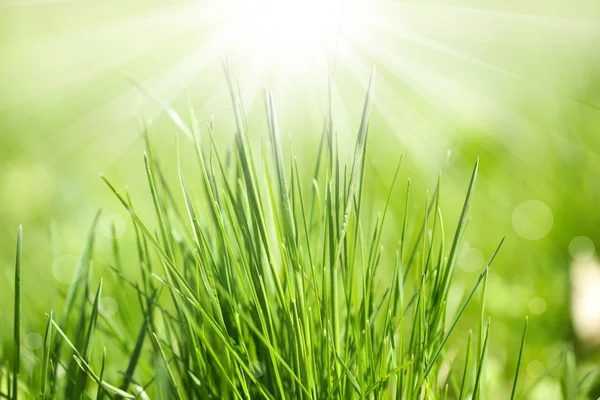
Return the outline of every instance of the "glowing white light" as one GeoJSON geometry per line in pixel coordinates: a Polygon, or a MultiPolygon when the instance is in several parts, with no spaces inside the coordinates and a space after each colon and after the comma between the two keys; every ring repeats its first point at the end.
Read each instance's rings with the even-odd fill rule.
{"type": "Polygon", "coordinates": [[[326,61],[328,57],[333,56],[340,41],[359,34],[367,19],[360,1],[356,0],[259,0],[247,2],[232,0],[219,10],[221,27],[215,39],[226,56],[241,55],[251,58],[253,62],[259,62],[263,65],[280,68],[303,68],[316,62],[326,61]]]}
{"type": "Polygon", "coordinates": [[[597,305],[600,304],[600,263],[594,259],[586,261],[575,260],[571,266],[571,312],[575,331],[580,338],[587,342],[595,344],[600,344],[600,310],[597,305]]]}

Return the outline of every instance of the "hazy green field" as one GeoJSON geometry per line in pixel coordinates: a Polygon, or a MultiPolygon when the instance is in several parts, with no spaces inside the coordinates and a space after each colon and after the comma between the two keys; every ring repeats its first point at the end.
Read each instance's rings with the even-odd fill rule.
{"type": "MultiPolygon", "coordinates": [[[[427,265],[426,248],[418,246],[419,230],[441,174],[440,207],[444,223],[445,254],[448,258],[474,164],[479,160],[479,169],[461,249],[457,251],[455,274],[443,305],[432,302],[449,314],[443,333],[472,289],[499,242],[506,238],[488,273],[484,318],[479,288],[443,349],[444,362],[452,366],[449,379],[426,395],[438,396],[452,379],[461,384],[469,328],[474,332],[470,391],[474,389],[484,321],[491,319],[480,398],[510,398],[525,317],[530,317],[515,397],[542,399],[565,398],[566,355],[573,351],[578,369],[571,381],[595,386],[588,398],[600,397],[596,372],[600,339],[600,262],[593,248],[600,243],[600,68],[600,5],[594,1],[507,1],[377,2],[352,15],[336,44],[335,65],[329,68],[317,38],[305,43],[311,21],[306,14],[293,33],[271,42],[276,33],[244,34],[265,25],[235,13],[244,7],[232,0],[221,7],[205,1],[58,2],[0,0],[0,369],[0,398],[9,392],[7,376],[14,363],[13,316],[16,232],[23,225],[21,344],[22,389],[37,387],[44,346],[42,341],[51,309],[59,322],[78,258],[97,210],[101,208],[96,235],[87,302],[83,296],[71,312],[91,317],[96,288],[102,278],[102,295],[91,364],[99,372],[104,346],[107,354],[107,381],[119,387],[144,317],[135,290],[112,269],[117,267],[130,282],[145,282],[139,266],[135,222],[101,178],[101,173],[123,194],[126,189],[151,235],[161,236],[144,162],[143,126],[149,135],[163,197],[162,178],[173,190],[168,203],[180,211],[184,221],[159,241],[175,244],[180,233],[192,250],[194,243],[178,172],[176,134],[187,184],[207,238],[206,246],[223,255],[206,188],[195,145],[184,129],[192,130],[188,99],[198,121],[201,147],[219,174],[207,126],[213,121],[214,146],[222,152],[230,179],[244,175],[235,140],[239,131],[222,62],[227,55],[246,115],[247,145],[256,160],[256,174],[265,210],[275,203],[275,210],[264,214],[276,255],[284,247],[278,266],[308,262],[304,233],[295,233],[302,262],[290,250],[286,216],[271,134],[264,89],[272,90],[279,122],[284,175],[291,192],[302,190],[308,212],[316,163],[322,163],[317,185],[322,204],[327,204],[327,182],[337,182],[328,167],[327,138],[330,131],[340,161],[338,181],[349,183],[371,69],[377,69],[364,165],[360,236],[357,220],[350,221],[348,251],[371,260],[359,245],[359,235],[367,248],[391,192],[380,243],[383,247],[373,285],[373,303],[385,298],[393,281],[396,248],[416,249],[416,266],[427,265]],[[267,160],[275,195],[269,193],[262,160],[267,160]],[[164,113],[166,107],[179,114],[186,129],[164,113]],[[119,266],[114,256],[113,235],[119,237],[119,266]],[[230,30],[229,15],[237,15],[236,30],[230,30]],[[406,243],[399,244],[407,214],[406,243]],[[393,189],[392,183],[401,154],[403,160],[393,189]],[[410,202],[405,209],[408,178],[411,182],[410,202]]],[[[314,378],[314,394],[327,386],[332,396],[358,398],[349,370],[367,387],[375,374],[359,367],[378,361],[382,377],[393,362],[362,354],[348,370],[328,352],[335,373],[343,376],[343,392],[314,378]]],[[[165,386],[148,390],[149,398],[169,398],[177,393],[158,357],[147,355],[135,377],[146,382],[157,373],[165,386]]],[[[327,219],[328,209],[320,209],[308,226],[307,242],[319,247],[330,234],[311,225],[327,219]]],[[[277,379],[269,375],[249,393],[283,398],[277,379]]],[[[439,230],[432,233],[436,212],[428,217],[425,237],[437,252],[439,230]]],[[[408,279],[404,302],[408,302],[419,283],[418,268],[408,279]]],[[[160,303],[174,314],[177,309],[165,286],[160,303]]],[[[336,204],[336,229],[343,230],[344,205],[336,204]]],[[[297,193],[293,208],[294,227],[303,218],[297,193]]],[[[238,395],[224,379],[212,391],[238,395]]],[[[378,320],[372,334],[383,341],[386,322],[378,320]]],[[[361,395],[387,398],[395,391],[378,389],[361,395]]],[[[252,375],[233,361],[229,376],[252,375]]],[[[320,301],[305,287],[297,293],[316,305],[320,301]]],[[[77,317],[70,316],[67,334],[78,332],[77,317]]],[[[438,337],[425,347],[429,358],[440,343],[438,337]]],[[[144,351],[160,354],[148,336],[144,351]]],[[[88,396],[95,399],[97,387],[88,378],[88,396]]],[[[231,204],[252,216],[253,205],[231,204]]],[[[333,187],[331,198],[345,199],[342,189],[333,187]]],[[[294,386],[290,398],[310,395],[294,386]]],[[[176,375],[182,389],[194,380],[176,375]]],[[[223,178],[215,178],[216,191],[225,191],[223,178]]],[[[330,343],[315,344],[320,358],[330,343]]],[[[335,343],[350,359],[351,346],[335,343]]],[[[283,324],[271,330],[283,335],[290,326],[283,324]]],[[[72,360],[67,345],[62,346],[63,359],[72,360]]],[[[352,336],[340,326],[338,340],[352,336]]],[[[417,321],[410,310],[407,331],[417,321]]],[[[359,314],[359,295],[350,309],[359,314]]],[[[450,384],[449,399],[459,396],[450,384]]],[[[236,223],[227,229],[233,241],[236,223]]],[[[74,363],[66,376],[77,376],[74,363]]],[[[167,219],[178,220],[173,207],[167,219]]],[[[352,331],[360,338],[358,321],[352,331]]],[[[160,255],[150,256],[159,267],[160,255]]]]}

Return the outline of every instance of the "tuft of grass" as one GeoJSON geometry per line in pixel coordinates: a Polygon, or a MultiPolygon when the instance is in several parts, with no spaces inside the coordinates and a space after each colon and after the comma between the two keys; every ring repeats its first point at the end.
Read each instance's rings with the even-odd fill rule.
{"type": "MultiPolygon", "coordinates": [[[[15,360],[12,371],[12,390],[1,397],[17,400],[19,383],[35,398],[118,399],[131,398],[334,399],[343,398],[380,399],[485,398],[485,362],[491,326],[484,310],[486,277],[503,241],[497,246],[453,316],[446,307],[467,225],[479,164],[475,161],[457,227],[450,236],[442,218],[442,174],[433,192],[425,196],[424,215],[418,220],[410,212],[411,185],[407,183],[405,212],[395,249],[382,246],[389,204],[397,201],[394,188],[401,171],[401,157],[382,211],[375,213],[363,186],[370,173],[366,166],[370,113],[376,73],[371,75],[352,158],[347,163],[337,147],[338,139],[330,111],[313,167],[283,152],[274,96],[267,92],[265,101],[269,136],[262,143],[262,156],[258,156],[249,135],[237,84],[226,67],[236,129],[234,152],[226,154],[216,145],[214,120],[202,129],[190,103],[188,124],[169,106],[159,103],[193,145],[199,181],[191,185],[177,138],[173,163],[178,169],[174,180],[163,171],[147,127],[143,129],[144,165],[155,221],[143,220],[129,193],[120,190],[105,176],[103,180],[129,214],[133,224],[135,245],[129,248],[117,241],[114,227],[111,241],[114,264],[105,270],[116,277],[119,294],[137,300],[137,318],[119,320],[104,316],[100,303],[103,281],[95,288],[93,270],[95,232],[100,213],[95,216],[77,265],[73,283],[66,293],[62,314],[49,313],[40,361],[35,366],[37,380],[23,380],[19,375],[19,357],[21,234],[19,230],[15,299],[15,360]],[[481,292],[481,306],[475,357],[471,355],[473,335],[469,334],[464,365],[449,360],[447,346],[473,297],[481,292]],[[123,263],[124,253],[135,257],[136,269],[123,263]],[[474,381],[469,378],[471,369],[476,371],[474,381]]],[[[518,375],[524,344],[524,332],[517,369],[518,375]]],[[[573,391],[571,379],[564,390],[573,391]]]]}

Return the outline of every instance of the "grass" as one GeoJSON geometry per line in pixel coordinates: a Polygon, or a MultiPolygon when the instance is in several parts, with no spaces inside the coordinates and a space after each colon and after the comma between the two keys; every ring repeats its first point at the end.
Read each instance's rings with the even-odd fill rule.
{"type": "MultiPolygon", "coordinates": [[[[406,184],[405,213],[396,248],[383,248],[382,239],[389,203],[397,200],[393,195],[400,169],[400,159],[383,209],[375,213],[364,192],[370,111],[376,73],[372,73],[353,155],[347,164],[337,148],[338,139],[330,115],[319,146],[316,166],[306,166],[283,152],[273,96],[265,95],[269,134],[262,144],[262,157],[255,157],[236,83],[227,74],[237,131],[234,151],[224,154],[215,143],[213,120],[202,132],[190,103],[188,123],[163,104],[168,116],[193,143],[203,189],[199,195],[188,185],[178,141],[175,161],[179,180],[168,180],[152,147],[148,131],[144,130],[144,163],[156,220],[143,221],[128,192],[118,189],[107,176],[102,178],[132,217],[136,247],[124,250],[137,254],[138,276],[122,264],[121,246],[114,233],[112,272],[118,277],[118,292],[128,292],[138,300],[134,330],[103,314],[100,302],[104,282],[93,282],[93,256],[99,212],[94,218],[60,314],[49,311],[41,354],[26,375],[20,374],[20,313],[21,229],[18,236],[14,312],[14,360],[0,375],[0,398],[124,399],[263,398],[277,399],[486,398],[486,359],[492,326],[484,310],[488,272],[503,243],[501,239],[456,311],[448,309],[449,294],[467,224],[479,163],[475,162],[458,223],[451,234],[443,223],[441,174],[434,192],[426,194],[424,217],[418,222],[410,215],[411,185],[406,184]],[[481,295],[479,323],[466,338],[458,338],[455,331],[472,298],[481,295]],[[447,353],[450,340],[467,343],[460,363],[447,353]],[[301,178],[313,171],[310,181],[301,178]]],[[[576,379],[574,361],[570,355],[565,363],[564,393],[585,394],[576,379]]],[[[528,325],[524,326],[511,398],[520,394],[517,383],[528,325]]]]}

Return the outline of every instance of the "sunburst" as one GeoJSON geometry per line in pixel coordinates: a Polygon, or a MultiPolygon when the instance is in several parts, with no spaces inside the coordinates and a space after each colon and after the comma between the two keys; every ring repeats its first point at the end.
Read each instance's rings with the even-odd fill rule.
{"type": "MultiPolygon", "coordinates": [[[[28,7],[12,7],[17,3],[5,3],[5,20],[26,33],[5,41],[0,50],[4,69],[0,87],[8,95],[0,105],[11,129],[21,129],[31,123],[31,113],[55,122],[44,126],[44,141],[31,151],[39,154],[51,142],[70,142],[62,149],[79,149],[133,114],[153,119],[162,111],[126,80],[131,77],[169,105],[181,97],[186,86],[204,118],[228,108],[227,93],[220,70],[221,61],[227,57],[240,82],[247,110],[262,108],[262,89],[271,88],[284,108],[289,119],[311,118],[318,127],[327,111],[327,79],[333,78],[332,95],[339,132],[351,130],[353,119],[346,114],[357,112],[370,70],[376,65],[380,71],[375,103],[384,122],[399,134],[410,129],[421,141],[401,140],[403,145],[418,155],[433,151],[445,152],[448,132],[458,126],[483,124],[491,116],[501,115],[518,123],[539,124],[518,113],[509,96],[527,97],[533,93],[544,98],[555,97],[575,101],[564,81],[556,85],[558,74],[568,69],[574,76],[600,36],[600,21],[580,16],[562,16],[556,11],[549,13],[508,4],[484,9],[471,8],[468,1],[434,4],[426,2],[343,0],[309,0],[202,1],[156,2],[146,7],[94,1],[84,6],[77,2],[28,2],[28,7]],[[19,25],[33,18],[49,22],[52,15],[69,21],[64,28],[56,25],[52,31],[19,25]],[[576,45],[580,59],[558,58],[576,45]],[[80,105],[81,113],[69,110],[72,103],[80,105]],[[70,21],[84,12],[81,23],[70,21]],[[555,56],[546,49],[552,44],[555,56]]],[[[134,138],[128,134],[123,149],[134,138]]]]}

